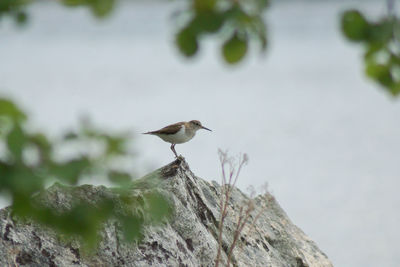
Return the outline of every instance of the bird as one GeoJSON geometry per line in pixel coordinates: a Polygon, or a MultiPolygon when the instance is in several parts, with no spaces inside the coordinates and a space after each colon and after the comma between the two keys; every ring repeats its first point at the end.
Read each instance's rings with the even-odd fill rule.
{"type": "Polygon", "coordinates": [[[166,142],[171,143],[171,147],[170,147],[174,154],[177,159],[178,157],[175,149],[175,145],[187,142],[192,139],[195,135],[197,130],[202,129],[208,130],[209,131],[213,131],[203,126],[202,126],[201,122],[197,120],[193,120],[186,122],[180,122],[169,125],[159,130],[147,132],[142,134],[156,135],[166,142]]]}

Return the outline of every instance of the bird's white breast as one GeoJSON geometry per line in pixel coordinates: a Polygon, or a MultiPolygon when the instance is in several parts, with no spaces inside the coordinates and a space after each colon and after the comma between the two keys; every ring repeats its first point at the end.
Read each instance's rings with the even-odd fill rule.
{"type": "Polygon", "coordinates": [[[158,136],[165,141],[173,144],[177,144],[184,143],[188,141],[194,137],[194,131],[193,134],[191,134],[186,131],[185,132],[185,127],[183,124],[181,128],[177,133],[173,134],[168,134],[170,135],[164,134],[158,136]]]}

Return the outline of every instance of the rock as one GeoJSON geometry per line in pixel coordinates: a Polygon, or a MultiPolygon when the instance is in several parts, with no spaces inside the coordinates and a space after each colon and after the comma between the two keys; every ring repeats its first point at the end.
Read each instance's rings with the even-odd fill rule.
{"type": "MultiPolygon", "coordinates": [[[[0,266],[172,266],[214,266],[218,248],[218,223],[220,219],[219,203],[221,188],[216,182],[210,183],[195,176],[182,157],[170,164],[138,180],[131,194],[140,194],[155,187],[173,203],[174,215],[164,226],[147,226],[144,231],[144,239],[139,244],[123,242],[121,233],[113,222],[107,222],[101,234],[103,238],[98,250],[92,254],[85,253],[79,242],[63,241],[52,231],[34,223],[13,222],[8,208],[0,210],[0,266]]],[[[263,210],[255,224],[246,226],[240,235],[232,257],[233,266],[333,266],[326,255],[297,227],[292,223],[273,197],[268,193],[255,199],[255,209],[252,214],[253,220],[257,213],[263,210]]],[[[94,202],[102,196],[113,194],[112,190],[102,186],[85,185],[74,189],[56,184],[48,189],[43,199],[60,209],[68,209],[73,189],[79,196],[94,202]]],[[[230,211],[223,228],[222,262],[226,263],[228,249],[232,243],[239,207],[250,199],[239,190],[234,189],[229,202],[230,211]]]]}

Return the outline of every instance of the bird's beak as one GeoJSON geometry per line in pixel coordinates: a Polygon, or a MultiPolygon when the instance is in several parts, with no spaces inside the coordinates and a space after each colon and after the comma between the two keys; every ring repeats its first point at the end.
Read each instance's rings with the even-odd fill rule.
{"type": "Polygon", "coordinates": [[[203,126],[201,128],[209,131],[213,131],[212,130],[203,126]]]}

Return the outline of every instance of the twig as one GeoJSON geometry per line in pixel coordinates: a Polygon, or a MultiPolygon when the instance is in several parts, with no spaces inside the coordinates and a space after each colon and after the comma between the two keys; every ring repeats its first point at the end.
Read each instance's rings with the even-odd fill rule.
{"type": "MultiPolygon", "coordinates": [[[[221,187],[220,210],[220,218],[218,228],[218,245],[217,256],[215,260],[215,266],[218,267],[221,259],[222,241],[223,225],[228,213],[228,206],[230,197],[233,189],[237,181],[241,171],[243,165],[248,162],[248,158],[246,154],[242,155],[239,158],[237,171],[235,168],[234,159],[228,157],[226,152],[219,150],[219,155],[222,171],[222,183],[221,187]],[[229,167],[229,175],[227,180],[227,174],[225,170],[227,163],[229,167]]],[[[229,251],[228,256],[228,267],[230,263],[230,253],[229,251]]],[[[230,252],[233,248],[231,244],[230,252]]],[[[233,243],[236,243],[235,239],[233,243]]]]}
{"type": "Polygon", "coordinates": [[[254,211],[254,206],[251,205],[253,204],[248,204],[247,209],[243,217],[243,214],[242,216],[243,208],[243,207],[240,208],[239,217],[236,228],[233,241],[230,247],[230,249],[228,255],[228,261],[227,266],[229,267],[231,262],[232,254],[235,247],[240,234],[243,230],[243,229],[248,222],[249,217],[250,219],[250,214],[253,209],[254,211]]]}

